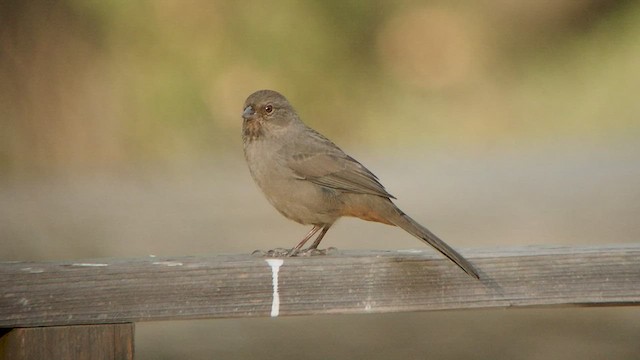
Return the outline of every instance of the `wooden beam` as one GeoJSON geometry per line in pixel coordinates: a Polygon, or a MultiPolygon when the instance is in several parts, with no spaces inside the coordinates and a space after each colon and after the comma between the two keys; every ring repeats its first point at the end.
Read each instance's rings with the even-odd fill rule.
{"type": "Polygon", "coordinates": [[[227,255],[184,257],[153,257],[129,259],[100,259],[57,262],[0,262],[0,327],[19,327],[130,322],[151,320],[381,312],[502,307],[575,305],[595,306],[640,304],[640,243],[614,246],[530,247],[467,250],[462,252],[480,271],[481,281],[471,278],[450,262],[429,249],[388,251],[346,251],[331,255],[301,258],[269,259],[247,255],[227,255]]]}
{"type": "Polygon", "coordinates": [[[20,328],[13,329],[5,333],[0,339],[0,359],[23,360],[50,359],[71,359],[80,360],[84,359],[91,360],[95,359],[114,360],[132,360],[134,353],[133,343],[134,331],[134,324],[114,324],[20,328]]]}

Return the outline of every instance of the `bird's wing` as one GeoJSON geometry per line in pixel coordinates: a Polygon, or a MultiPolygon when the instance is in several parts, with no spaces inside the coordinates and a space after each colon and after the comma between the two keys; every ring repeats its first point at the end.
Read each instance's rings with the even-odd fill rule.
{"type": "Polygon", "coordinates": [[[309,181],[318,185],[346,192],[375,195],[390,198],[396,198],[387,192],[374,174],[357,161],[344,153],[341,149],[318,133],[314,133],[312,138],[306,138],[304,142],[299,142],[281,152],[291,154],[290,150],[295,147],[296,151],[286,159],[288,165],[301,180],[309,181]]]}

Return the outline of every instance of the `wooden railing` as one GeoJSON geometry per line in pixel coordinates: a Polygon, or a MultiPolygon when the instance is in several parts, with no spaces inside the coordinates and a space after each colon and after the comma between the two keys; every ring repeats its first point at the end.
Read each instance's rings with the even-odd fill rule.
{"type": "Polygon", "coordinates": [[[79,260],[55,262],[0,262],[0,359],[78,358],[97,359],[133,359],[134,323],[142,321],[234,317],[286,316],[293,315],[370,313],[478,308],[582,305],[588,306],[639,305],[640,301],[640,243],[609,246],[539,246],[498,249],[475,249],[461,252],[480,270],[480,281],[468,276],[457,267],[430,250],[362,251],[341,251],[331,255],[300,258],[272,259],[247,255],[230,255],[79,260]]]}

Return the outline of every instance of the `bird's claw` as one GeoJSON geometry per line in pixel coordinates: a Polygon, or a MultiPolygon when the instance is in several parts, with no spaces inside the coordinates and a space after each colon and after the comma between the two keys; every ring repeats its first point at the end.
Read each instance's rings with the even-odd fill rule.
{"type": "Polygon", "coordinates": [[[300,250],[292,256],[308,257],[315,256],[321,256],[333,254],[337,252],[337,248],[333,247],[330,247],[325,249],[309,248],[302,250],[300,250]]]}
{"type": "Polygon", "coordinates": [[[330,247],[325,249],[310,248],[304,249],[292,249],[278,248],[270,250],[265,251],[259,249],[252,252],[251,256],[262,257],[276,258],[283,257],[304,257],[319,256],[335,254],[339,250],[334,247],[330,247]]]}

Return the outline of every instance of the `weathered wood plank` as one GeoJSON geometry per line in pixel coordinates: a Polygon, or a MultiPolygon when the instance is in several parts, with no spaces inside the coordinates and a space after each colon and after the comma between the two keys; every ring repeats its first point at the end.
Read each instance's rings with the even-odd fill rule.
{"type": "Polygon", "coordinates": [[[303,258],[285,258],[277,276],[279,307],[274,306],[273,268],[264,258],[247,255],[229,255],[163,258],[109,259],[57,262],[0,262],[0,327],[16,327],[129,322],[153,320],[311,314],[384,312],[474,308],[565,305],[570,304],[593,306],[640,304],[640,243],[614,246],[582,247],[528,247],[463,251],[464,255],[480,269],[481,281],[471,278],[448,261],[429,250],[371,251],[347,251],[332,255],[303,258]]]}
{"type": "Polygon", "coordinates": [[[83,360],[133,360],[134,350],[133,340],[134,336],[134,324],[114,324],[63,326],[26,328],[15,328],[0,337],[0,359],[23,360],[56,359],[83,360]]]}

